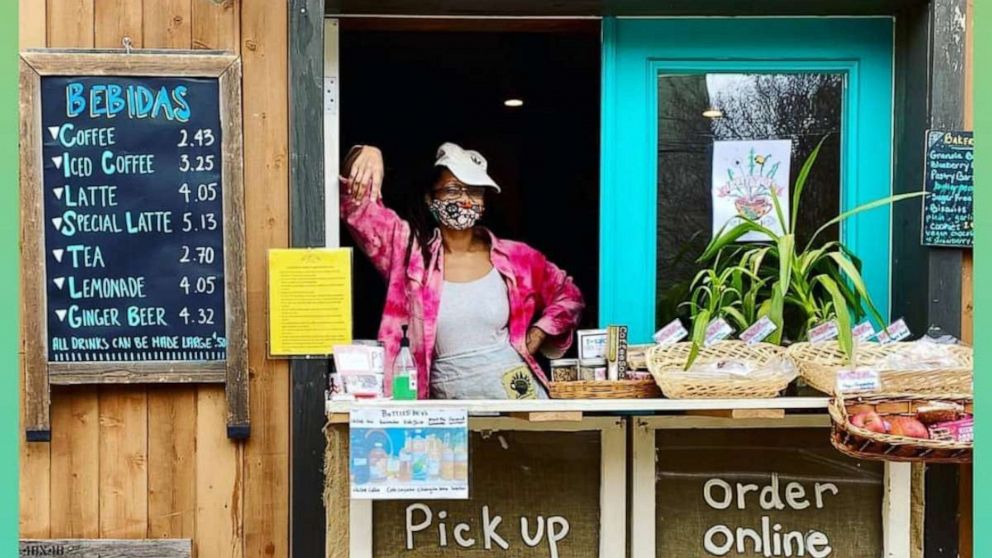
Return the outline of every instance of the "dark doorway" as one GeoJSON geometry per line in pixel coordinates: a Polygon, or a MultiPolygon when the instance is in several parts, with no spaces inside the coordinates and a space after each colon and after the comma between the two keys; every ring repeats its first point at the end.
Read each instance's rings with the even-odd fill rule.
{"type": "MultiPolygon", "coordinates": [[[[442,20],[342,19],[340,29],[341,145],[372,144],[382,148],[386,164],[383,192],[385,204],[404,216],[410,203],[417,203],[418,180],[431,168],[438,145],[447,140],[481,152],[488,160],[490,172],[504,192],[489,199],[484,223],[500,237],[527,242],[572,275],[588,301],[583,325],[594,326],[598,317],[600,49],[599,20],[442,20]],[[522,107],[506,107],[505,99],[522,99],[522,107]]],[[[355,338],[375,338],[384,300],[384,283],[362,255],[355,257],[355,338]]],[[[341,236],[343,245],[354,245],[344,229],[341,236]]]]}

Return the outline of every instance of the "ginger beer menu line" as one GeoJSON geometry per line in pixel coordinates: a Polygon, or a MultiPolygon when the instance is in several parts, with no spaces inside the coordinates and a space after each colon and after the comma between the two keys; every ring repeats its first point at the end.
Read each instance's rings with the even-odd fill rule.
{"type": "Polygon", "coordinates": [[[140,77],[56,77],[42,77],[45,266],[44,275],[47,296],[48,360],[54,362],[217,361],[226,359],[221,127],[217,79],[140,77]]]}

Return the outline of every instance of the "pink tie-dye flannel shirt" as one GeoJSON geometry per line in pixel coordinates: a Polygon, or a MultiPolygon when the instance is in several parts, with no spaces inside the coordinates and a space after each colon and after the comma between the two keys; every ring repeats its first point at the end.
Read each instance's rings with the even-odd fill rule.
{"type": "MultiPolygon", "coordinates": [[[[346,183],[342,181],[340,211],[356,243],[387,281],[387,294],[378,336],[385,346],[387,363],[392,363],[399,350],[403,325],[407,323],[412,354],[418,370],[418,394],[421,399],[429,398],[430,375],[443,277],[443,260],[440,233],[437,229],[430,243],[430,262],[424,262],[421,251],[416,246],[407,254],[411,230],[409,224],[377,199],[354,200],[346,183]]],[[[547,378],[532,355],[526,350],[526,333],[532,325],[548,334],[541,351],[550,358],[559,358],[571,345],[573,333],[579,322],[584,303],[581,293],[572,280],[565,272],[550,262],[538,251],[522,243],[497,238],[491,233],[491,262],[506,282],[510,305],[509,341],[546,387],[547,378]]],[[[387,365],[386,390],[391,393],[391,376],[387,365]]]]}

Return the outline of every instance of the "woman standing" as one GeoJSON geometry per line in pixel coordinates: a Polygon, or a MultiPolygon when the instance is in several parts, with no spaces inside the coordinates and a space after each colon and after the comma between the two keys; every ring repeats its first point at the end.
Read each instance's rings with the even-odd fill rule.
{"type": "MultiPolygon", "coordinates": [[[[381,152],[373,146],[355,146],[345,160],[341,192],[341,214],[355,240],[387,282],[387,296],[378,338],[385,343],[387,362],[394,362],[406,325],[417,372],[418,398],[479,399],[546,398],[547,378],[533,357],[539,350],[552,359],[559,357],[568,349],[584,305],[582,296],[570,277],[534,249],[522,243],[497,238],[487,229],[475,224],[484,212],[486,194],[501,190],[487,172],[487,161],[478,153],[447,142],[437,150],[434,180],[423,183],[423,196],[408,222],[382,204],[381,191],[384,169],[381,152]]],[[[387,393],[391,393],[392,382],[387,370],[387,393]]]]}

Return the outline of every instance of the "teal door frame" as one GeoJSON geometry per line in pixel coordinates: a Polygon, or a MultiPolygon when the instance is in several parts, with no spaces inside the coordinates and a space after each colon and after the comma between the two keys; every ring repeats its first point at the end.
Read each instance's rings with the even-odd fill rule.
{"type": "MultiPolygon", "coordinates": [[[[629,324],[631,342],[648,342],[655,328],[657,215],[657,77],[659,73],[735,72],[826,72],[846,74],[841,136],[841,211],[891,194],[893,126],[893,18],[880,18],[728,18],[604,19],[602,74],[600,280],[600,324],[629,324]]],[[[864,261],[863,275],[873,298],[885,318],[889,312],[891,213],[886,206],[855,216],[841,226],[841,239],[864,261]]]]}

